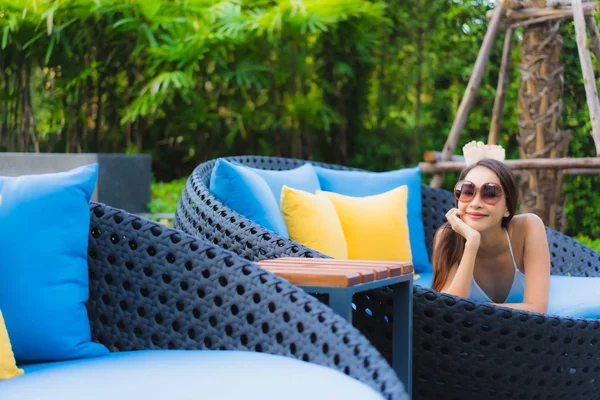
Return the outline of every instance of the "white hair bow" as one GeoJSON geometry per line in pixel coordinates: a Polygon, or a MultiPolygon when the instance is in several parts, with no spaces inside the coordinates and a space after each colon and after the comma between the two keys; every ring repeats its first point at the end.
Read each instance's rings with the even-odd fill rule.
{"type": "Polygon", "coordinates": [[[494,159],[500,161],[505,161],[505,149],[498,145],[487,145],[480,141],[472,141],[463,146],[463,153],[466,165],[468,166],[477,162],[483,159],[494,159]]]}

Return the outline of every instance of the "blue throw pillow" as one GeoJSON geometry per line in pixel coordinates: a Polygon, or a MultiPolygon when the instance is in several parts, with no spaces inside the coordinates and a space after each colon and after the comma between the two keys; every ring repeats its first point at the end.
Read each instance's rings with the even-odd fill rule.
{"type": "Polygon", "coordinates": [[[383,193],[404,185],[408,185],[408,197],[407,208],[408,214],[409,236],[414,268],[417,273],[431,271],[432,269],[427,250],[422,215],[421,180],[421,172],[418,167],[408,168],[385,172],[376,172],[349,170],[334,170],[315,166],[320,184],[322,190],[349,196],[369,196],[383,193]]]}
{"type": "Polygon", "coordinates": [[[212,171],[209,188],[212,194],[230,208],[258,224],[284,237],[288,238],[288,230],[276,200],[269,186],[264,179],[251,169],[240,165],[236,165],[224,159],[218,159],[212,171]]]}
{"type": "Polygon", "coordinates": [[[104,356],[108,351],[103,345],[91,342],[91,331],[86,307],[89,291],[87,253],[90,218],[89,211],[89,202],[95,187],[98,171],[98,164],[91,164],[68,172],[14,177],[0,177],[0,193],[2,200],[0,207],[0,308],[4,315],[15,357],[18,362],[31,361],[49,361],[104,356]]]}
{"type": "Polygon", "coordinates": [[[319,179],[312,165],[308,163],[306,163],[301,166],[293,169],[285,170],[266,170],[244,166],[246,168],[248,168],[255,172],[264,179],[269,186],[276,199],[278,206],[280,206],[281,195],[282,187],[285,185],[291,188],[308,192],[314,194],[321,189],[319,182],[319,179]]]}

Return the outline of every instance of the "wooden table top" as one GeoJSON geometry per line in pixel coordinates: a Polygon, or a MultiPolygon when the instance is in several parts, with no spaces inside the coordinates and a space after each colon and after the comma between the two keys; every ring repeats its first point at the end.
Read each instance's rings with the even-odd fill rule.
{"type": "Polygon", "coordinates": [[[279,259],[265,260],[256,263],[262,268],[274,273],[295,285],[341,287],[347,287],[406,274],[413,274],[414,270],[411,262],[395,261],[371,261],[357,260],[284,257],[279,259]]]}

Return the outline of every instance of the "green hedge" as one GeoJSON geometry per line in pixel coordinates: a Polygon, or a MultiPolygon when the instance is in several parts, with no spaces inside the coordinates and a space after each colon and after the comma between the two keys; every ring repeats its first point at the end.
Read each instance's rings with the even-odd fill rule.
{"type": "Polygon", "coordinates": [[[177,204],[185,186],[188,177],[168,182],[159,182],[153,181],[151,185],[151,202],[148,204],[149,212],[154,214],[165,213],[175,213],[177,204]]]}
{"type": "Polygon", "coordinates": [[[586,236],[582,235],[578,235],[574,238],[577,240],[583,244],[584,244],[595,250],[600,252],[600,238],[596,239],[592,239],[586,236]]]}

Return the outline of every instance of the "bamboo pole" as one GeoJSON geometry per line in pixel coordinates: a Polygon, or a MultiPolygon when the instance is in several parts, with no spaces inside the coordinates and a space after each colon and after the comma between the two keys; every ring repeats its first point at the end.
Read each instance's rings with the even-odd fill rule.
{"type": "MultiPolygon", "coordinates": [[[[504,10],[500,7],[496,7],[491,21],[489,25],[477,58],[474,67],[474,69],[463,97],[448,137],[443,149],[442,160],[449,160],[454,152],[461,132],[465,125],[468,115],[473,103],[480,84],[481,80],[497,31],[504,10]]],[[[442,175],[435,175],[430,184],[434,187],[440,187],[443,179],[442,175]]]]}
{"type": "Polygon", "coordinates": [[[506,31],[500,70],[499,75],[493,109],[492,120],[488,137],[488,144],[498,144],[498,136],[501,130],[504,106],[509,73],[512,60],[512,50],[514,39],[514,29],[509,27],[506,31]]]}
{"type": "MultiPolygon", "coordinates": [[[[438,151],[430,150],[425,152],[424,151],[423,159],[425,162],[434,163],[441,161],[442,153],[438,151]]],[[[451,159],[451,161],[464,161],[464,156],[457,155],[453,155],[451,159]]]]}
{"type": "Polygon", "coordinates": [[[584,83],[592,128],[592,136],[595,143],[596,153],[600,157],[600,105],[598,101],[598,95],[597,88],[587,41],[585,20],[581,0],[573,0],[573,8],[577,46],[584,79],[584,83]]]}
{"type": "Polygon", "coordinates": [[[591,44],[592,44],[591,48],[596,58],[597,63],[600,64],[600,35],[595,20],[593,16],[586,16],[585,18],[586,26],[591,38],[591,44]]]}
{"type": "MultiPolygon", "coordinates": [[[[550,169],[557,170],[578,168],[576,169],[600,169],[600,157],[576,158],[566,158],[546,159],[525,159],[507,160],[503,163],[512,170],[531,170],[550,169]]],[[[464,161],[440,161],[436,163],[421,162],[418,165],[422,172],[432,174],[461,171],[466,166],[464,161]]]]}
{"type": "MultiPolygon", "coordinates": [[[[504,17],[510,20],[516,21],[517,20],[526,20],[534,18],[549,17],[571,17],[573,13],[571,6],[566,8],[526,8],[518,10],[511,10],[513,9],[504,10],[504,17]]],[[[598,8],[598,3],[594,2],[586,2],[581,5],[585,13],[591,13],[598,8]]],[[[486,17],[489,21],[493,16],[495,10],[486,11],[486,17]]]]}
{"type": "MultiPolygon", "coordinates": [[[[515,29],[519,27],[525,27],[531,25],[547,22],[553,21],[559,19],[563,19],[572,18],[573,15],[571,11],[567,14],[563,15],[557,15],[540,17],[531,19],[521,20],[510,24],[508,27],[515,29]]],[[[596,10],[586,10],[585,12],[586,16],[592,16],[596,10]]]]}
{"type": "Polygon", "coordinates": [[[572,0],[500,0],[499,2],[504,8],[516,10],[524,8],[535,7],[542,7],[551,8],[555,7],[568,6],[572,4],[572,0]]]}
{"type": "Polygon", "coordinates": [[[572,15],[571,10],[567,9],[541,9],[538,8],[534,9],[525,9],[518,11],[506,11],[506,17],[515,20],[519,20],[535,18],[550,16],[567,16],[572,15]]]}
{"type": "MultiPolygon", "coordinates": [[[[568,16],[572,15],[573,11],[573,7],[568,7],[564,8],[533,8],[523,9],[518,11],[514,11],[510,10],[506,11],[506,16],[513,19],[526,19],[538,17],[551,16],[559,16],[561,15],[568,16]]],[[[582,4],[583,10],[589,12],[593,11],[598,8],[598,3],[594,2],[586,2],[582,4]]]]}
{"type": "MultiPolygon", "coordinates": [[[[562,170],[563,175],[600,175],[600,169],[594,168],[572,168],[568,169],[562,170]]],[[[562,185],[561,188],[562,190],[562,185]]]]}

